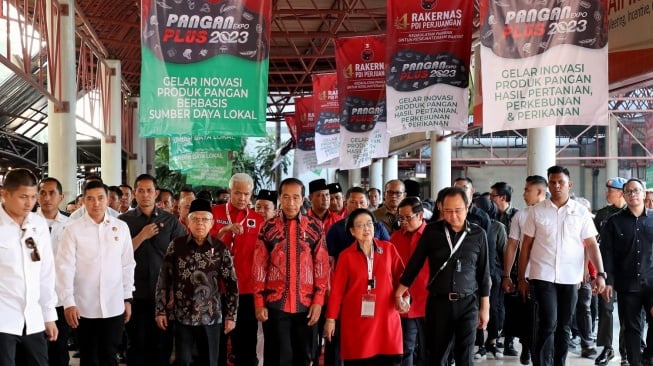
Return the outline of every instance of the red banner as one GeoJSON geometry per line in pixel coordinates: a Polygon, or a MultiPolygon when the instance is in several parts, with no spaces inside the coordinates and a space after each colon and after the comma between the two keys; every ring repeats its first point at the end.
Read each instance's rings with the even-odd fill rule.
{"type": "Polygon", "coordinates": [[[417,1],[389,0],[387,17],[388,31],[386,60],[387,68],[388,134],[392,136],[416,132],[452,130],[457,131],[466,131],[468,120],[468,83],[474,9],[472,0],[450,0],[446,1],[428,0],[417,1]]]}
{"type": "Polygon", "coordinates": [[[297,131],[297,135],[295,157],[295,164],[299,172],[314,170],[317,166],[317,162],[315,152],[315,117],[313,103],[313,97],[294,97],[295,107],[295,114],[297,131]]]}
{"type": "Polygon", "coordinates": [[[294,141],[297,142],[297,131],[296,118],[295,114],[287,114],[283,116],[286,123],[290,133],[294,141]]]}
{"type": "Polygon", "coordinates": [[[315,139],[317,162],[320,164],[338,158],[339,154],[340,136],[340,115],[338,95],[337,73],[335,73],[313,75],[314,110],[317,120],[315,130],[315,139]]]}
{"type": "Polygon", "coordinates": [[[381,157],[387,157],[389,139],[387,134],[385,92],[385,55],[386,47],[384,35],[343,38],[336,39],[336,66],[338,73],[338,88],[340,108],[340,134],[341,138],[340,151],[340,169],[353,169],[367,166],[371,164],[372,158],[381,157]]]}

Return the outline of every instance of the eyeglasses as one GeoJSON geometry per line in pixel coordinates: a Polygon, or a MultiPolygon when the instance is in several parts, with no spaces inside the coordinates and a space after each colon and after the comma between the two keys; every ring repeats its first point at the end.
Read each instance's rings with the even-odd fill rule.
{"type": "Polygon", "coordinates": [[[356,229],[370,228],[374,228],[374,224],[373,222],[369,222],[367,223],[363,223],[354,225],[356,229]]]}
{"type": "Polygon", "coordinates": [[[405,192],[401,191],[397,191],[387,190],[386,193],[387,195],[392,196],[400,196],[405,192]]]}
{"type": "Polygon", "coordinates": [[[35,242],[33,238],[29,237],[25,239],[26,248],[27,247],[28,249],[32,249],[31,257],[32,261],[37,262],[41,260],[39,252],[35,242]]]}
{"type": "Polygon", "coordinates": [[[402,216],[397,216],[398,221],[401,222],[407,221],[406,222],[410,221],[413,217],[417,216],[417,214],[410,214],[412,215],[402,216]]]}
{"type": "Polygon", "coordinates": [[[455,209],[444,209],[442,210],[444,214],[458,214],[462,213],[466,211],[466,208],[459,208],[455,209]]]}
{"type": "Polygon", "coordinates": [[[640,188],[636,188],[634,189],[628,190],[624,190],[624,194],[627,195],[639,194],[643,192],[645,192],[640,188]]]}
{"type": "Polygon", "coordinates": [[[193,217],[194,218],[190,218],[190,221],[194,223],[198,223],[207,224],[212,223],[213,219],[211,218],[193,217]]]}

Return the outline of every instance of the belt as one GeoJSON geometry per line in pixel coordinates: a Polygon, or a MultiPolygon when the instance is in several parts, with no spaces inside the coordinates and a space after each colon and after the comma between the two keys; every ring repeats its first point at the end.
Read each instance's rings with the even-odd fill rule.
{"type": "Polygon", "coordinates": [[[450,292],[452,293],[444,294],[437,294],[434,296],[441,298],[445,298],[449,300],[450,301],[457,301],[465,298],[471,296],[472,296],[476,293],[460,293],[450,292]]]}

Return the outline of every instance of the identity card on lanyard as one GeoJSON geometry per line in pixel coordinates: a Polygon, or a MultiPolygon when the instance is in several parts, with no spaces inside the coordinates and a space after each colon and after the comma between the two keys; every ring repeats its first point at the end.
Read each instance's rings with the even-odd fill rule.
{"type": "Polygon", "coordinates": [[[375,276],[374,278],[373,273],[373,268],[374,250],[374,246],[371,251],[369,257],[366,256],[367,264],[368,280],[367,289],[367,293],[362,295],[361,317],[374,317],[375,307],[376,295],[371,293],[371,290],[375,288],[376,284],[375,276]]]}

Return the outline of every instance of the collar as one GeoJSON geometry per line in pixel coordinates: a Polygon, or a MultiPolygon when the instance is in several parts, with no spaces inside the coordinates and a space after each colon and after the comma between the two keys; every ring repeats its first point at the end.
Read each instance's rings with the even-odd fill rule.
{"type": "MultiPolygon", "coordinates": [[[[286,218],[282,211],[279,212],[279,217],[281,218],[281,222],[285,224],[286,222],[290,221],[290,220],[286,218]]],[[[291,220],[301,221],[301,220],[303,216],[300,209],[300,211],[297,216],[297,217],[291,220]]]]}
{"type": "Polygon", "coordinates": [[[404,235],[411,235],[416,234],[416,233],[421,235],[423,232],[426,226],[426,222],[423,218],[422,223],[418,229],[412,232],[408,232],[408,231],[403,229],[401,230],[404,235]]]}
{"type": "MultiPolygon", "coordinates": [[[[209,246],[210,247],[215,247],[216,245],[216,240],[213,236],[209,234],[206,238],[205,241],[209,246]]],[[[199,245],[194,239],[192,233],[189,233],[186,238],[186,243],[190,245],[192,244],[199,247],[199,245]]]]}
{"type": "MultiPolygon", "coordinates": [[[[374,237],[372,245],[373,252],[374,252],[377,254],[381,254],[383,253],[383,249],[378,246],[376,237],[375,239],[374,237]]],[[[358,251],[364,254],[365,255],[360,247],[357,240],[355,240],[356,245],[355,246],[357,251],[358,251]]]]}
{"type": "MultiPolygon", "coordinates": [[[[140,208],[140,207],[137,206],[137,207],[133,209],[137,216],[146,216],[140,208]]],[[[154,206],[154,209],[152,213],[152,216],[155,217],[159,216],[161,211],[158,207],[154,206]]]]}

